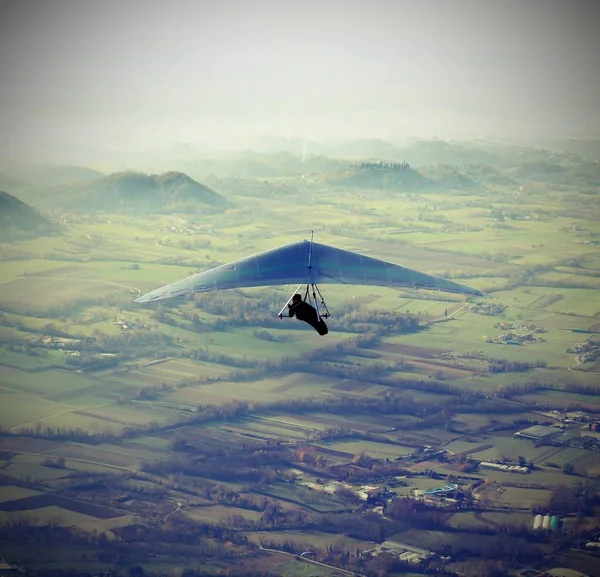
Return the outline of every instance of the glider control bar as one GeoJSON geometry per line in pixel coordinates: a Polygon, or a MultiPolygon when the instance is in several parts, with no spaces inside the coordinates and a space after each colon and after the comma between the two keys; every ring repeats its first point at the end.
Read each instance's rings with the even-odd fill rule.
{"type": "Polygon", "coordinates": [[[296,290],[284,305],[280,311],[278,315],[279,318],[283,318],[283,313],[286,309],[288,304],[290,303],[293,298],[294,294],[298,293],[298,292],[303,285],[303,283],[299,285],[298,286],[296,290]]]}

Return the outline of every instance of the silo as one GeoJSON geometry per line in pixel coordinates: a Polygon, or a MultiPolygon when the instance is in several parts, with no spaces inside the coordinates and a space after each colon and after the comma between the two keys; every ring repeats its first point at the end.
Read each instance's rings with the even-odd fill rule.
{"type": "Polygon", "coordinates": [[[543,518],[541,514],[537,514],[534,519],[533,528],[534,530],[538,530],[542,528],[542,526],[543,518]]]}
{"type": "Polygon", "coordinates": [[[555,515],[551,517],[551,520],[550,527],[552,531],[555,531],[560,529],[560,520],[558,516],[555,515]]]}
{"type": "Polygon", "coordinates": [[[545,515],[547,516],[544,516],[542,524],[542,529],[547,530],[551,529],[550,528],[551,519],[550,515],[545,515]]]}

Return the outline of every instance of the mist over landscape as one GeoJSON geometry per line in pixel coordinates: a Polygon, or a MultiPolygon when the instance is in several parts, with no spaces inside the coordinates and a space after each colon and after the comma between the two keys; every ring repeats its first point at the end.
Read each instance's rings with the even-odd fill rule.
{"type": "Polygon", "coordinates": [[[2,70],[0,129],[3,156],[38,156],[46,161],[98,163],[108,156],[114,162],[121,151],[170,151],[173,146],[185,144],[204,150],[252,148],[257,137],[292,137],[327,142],[361,138],[382,138],[404,144],[408,138],[485,138],[533,141],[552,137],[596,137],[599,129],[598,94],[600,88],[596,7],[594,1],[559,2],[427,1],[419,2],[281,2],[262,0],[251,2],[118,2],[109,0],[101,4],[63,0],[2,3],[0,66],[2,70]]]}
{"type": "Polygon", "coordinates": [[[0,0],[0,575],[83,577],[331,576],[600,577],[600,86],[598,8],[592,0],[468,1],[150,1],[0,0]]]}

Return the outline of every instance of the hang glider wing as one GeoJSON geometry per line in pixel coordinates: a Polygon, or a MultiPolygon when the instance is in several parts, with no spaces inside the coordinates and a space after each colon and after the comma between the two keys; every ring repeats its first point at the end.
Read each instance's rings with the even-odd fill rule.
{"type": "Polygon", "coordinates": [[[296,284],[347,284],[439,290],[445,292],[483,296],[479,291],[457,283],[432,276],[401,266],[353,252],[306,240],[301,240],[262,252],[194,275],[150,292],[136,299],[138,303],[151,302],[180,296],[191,293],[240,288],[296,284]]]}

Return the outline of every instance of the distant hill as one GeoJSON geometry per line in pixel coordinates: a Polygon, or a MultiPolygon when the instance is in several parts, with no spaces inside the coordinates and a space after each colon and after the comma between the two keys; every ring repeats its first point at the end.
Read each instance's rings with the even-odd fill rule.
{"type": "Polygon", "coordinates": [[[469,178],[487,185],[495,186],[509,186],[516,187],[517,185],[516,181],[488,164],[475,164],[462,167],[462,172],[469,178]]]}
{"type": "Polygon", "coordinates": [[[583,164],[569,169],[569,174],[575,184],[587,185],[595,187],[600,187],[600,161],[596,161],[583,164]]]}
{"type": "Polygon", "coordinates": [[[520,163],[510,169],[509,172],[514,178],[539,181],[544,182],[551,182],[555,181],[558,175],[562,175],[566,170],[564,167],[552,162],[540,160],[538,161],[530,161],[520,163]]]}
{"type": "Polygon", "coordinates": [[[496,165],[499,158],[497,154],[485,148],[479,142],[473,142],[429,140],[420,140],[400,149],[400,152],[404,158],[414,166],[418,167],[442,164],[456,166],[462,166],[474,164],[485,164],[496,165]]]}
{"type": "Polygon", "coordinates": [[[6,176],[21,182],[27,183],[27,188],[33,188],[38,190],[79,183],[90,182],[105,175],[103,173],[91,168],[80,166],[46,165],[42,164],[14,162],[4,162],[0,167],[0,171],[6,176]]]}
{"type": "Polygon", "coordinates": [[[432,181],[403,163],[378,162],[364,162],[353,165],[343,174],[332,175],[327,183],[339,186],[376,190],[381,189],[406,192],[423,189],[433,185],[432,181]]]}
{"type": "Polygon", "coordinates": [[[25,181],[19,180],[0,172],[0,189],[6,191],[18,191],[30,187],[25,181]]]}
{"type": "Polygon", "coordinates": [[[326,150],[326,154],[331,157],[345,158],[351,160],[374,158],[397,161],[402,159],[402,154],[400,149],[394,144],[382,139],[359,139],[330,145],[326,150]]]}
{"type": "Polygon", "coordinates": [[[129,211],[133,210],[146,212],[183,210],[195,212],[202,209],[224,209],[227,205],[227,201],[215,191],[180,172],[169,172],[159,175],[152,175],[135,172],[120,172],[95,180],[90,183],[73,187],[65,192],[62,200],[73,207],[89,210],[97,210],[111,212],[129,211]]]}
{"type": "Polygon", "coordinates": [[[562,139],[557,139],[541,142],[540,144],[552,150],[563,152],[568,152],[576,154],[580,156],[594,160],[600,160],[600,138],[566,138],[562,139]]]}
{"type": "Polygon", "coordinates": [[[585,187],[596,187],[600,186],[600,163],[596,162],[589,162],[576,165],[564,166],[548,161],[534,161],[519,164],[507,171],[513,178],[561,185],[585,187]]]}
{"type": "Polygon", "coordinates": [[[243,178],[223,177],[218,179],[218,183],[219,189],[228,194],[235,195],[254,197],[265,199],[270,198],[278,198],[297,195],[300,191],[291,182],[284,180],[247,179],[243,178]]]}
{"type": "Polygon", "coordinates": [[[424,167],[420,169],[423,175],[436,183],[436,187],[448,190],[471,191],[480,191],[486,187],[481,183],[467,175],[461,170],[445,164],[441,164],[431,167],[424,167]]]}
{"type": "Polygon", "coordinates": [[[206,178],[210,175],[222,176],[226,177],[230,176],[246,178],[269,178],[285,176],[296,176],[318,174],[336,171],[346,166],[347,162],[332,159],[312,154],[296,155],[281,151],[274,153],[259,153],[251,151],[214,155],[208,158],[201,158],[183,164],[187,172],[195,177],[206,178]]]}
{"type": "Polygon", "coordinates": [[[50,221],[41,215],[35,210],[15,197],[5,192],[0,192],[0,239],[5,241],[18,239],[33,236],[41,236],[49,234],[56,231],[56,226],[50,221]]]}
{"type": "Polygon", "coordinates": [[[468,192],[485,190],[488,185],[515,185],[515,181],[503,175],[492,167],[485,165],[473,165],[462,167],[456,167],[445,164],[438,164],[434,166],[425,166],[415,170],[406,163],[398,163],[378,161],[357,163],[343,174],[332,175],[328,182],[333,185],[377,190],[381,189],[400,192],[407,192],[448,191],[455,190],[468,192]]]}
{"type": "Polygon", "coordinates": [[[246,140],[244,148],[259,153],[273,153],[286,152],[292,155],[300,156],[304,156],[308,154],[322,154],[325,150],[325,146],[319,142],[298,137],[277,137],[263,136],[261,137],[251,137],[246,140]]]}

